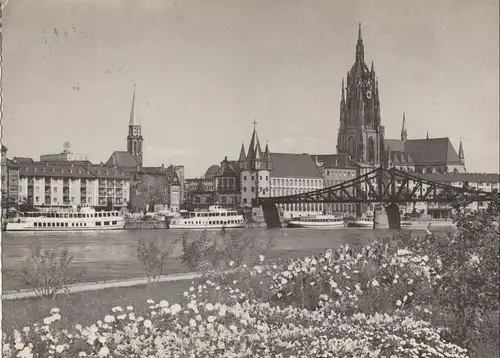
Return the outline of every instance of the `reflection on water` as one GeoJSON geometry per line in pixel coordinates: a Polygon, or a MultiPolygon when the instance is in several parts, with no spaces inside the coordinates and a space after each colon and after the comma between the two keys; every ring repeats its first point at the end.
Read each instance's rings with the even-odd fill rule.
{"type": "MultiPolygon", "coordinates": [[[[4,279],[4,289],[8,290],[23,284],[19,282],[19,273],[26,258],[31,255],[31,246],[36,237],[47,248],[59,243],[60,247],[68,249],[69,253],[74,257],[72,267],[80,272],[86,279],[105,278],[118,278],[138,276],[143,274],[136,255],[136,244],[141,237],[157,239],[158,244],[163,250],[168,247],[185,232],[188,239],[197,239],[202,231],[158,230],[121,230],[119,231],[83,232],[63,233],[59,232],[25,233],[4,232],[2,236],[2,252],[4,279]]],[[[353,244],[366,242],[371,239],[392,236],[395,231],[350,228],[328,229],[310,229],[288,228],[268,230],[250,228],[252,229],[232,229],[245,237],[254,237],[260,240],[266,240],[272,237],[274,242],[271,252],[271,256],[286,256],[288,251],[309,253],[314,252],[320,252],[328,248],[334,248],[347,243],[353,244]]],[[[169,272],[182,270],[177,259],[169,264],[169,272]]],[[[173,253],[173,258],[177,257],[181,254],[179,246],[173,253]]],[[[423,233],[414,231],[414,235],[423,233]]],[[[210,232],[213,236],[217,232],[210,232]]]]}

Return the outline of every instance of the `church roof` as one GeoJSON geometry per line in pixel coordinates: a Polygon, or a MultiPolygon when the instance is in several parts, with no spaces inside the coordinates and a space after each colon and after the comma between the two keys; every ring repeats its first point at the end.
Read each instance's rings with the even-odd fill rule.
{"type": "Polygon", "coordinates": [[[273,167],[271,171],[271,176],[280,178],[287,177],[310,178],[322,178],[322,175],[311,155],[307,154],[274,153],[271,153],[271,158],[273,167]]]}
{"type": "Polygon", "coordinates": [[[127,168],[125,167],[133,168],[135,169],[139,164],[135,158],[129,152],[125,151],[114,151],[113,153],[105,164],[105,165],[110,166],[116,166],[120,168],[127,168]]]}
{"type": "Polygon", "coordinates": [[[418,139],[410,139],[404,142],[402,140],[392,139],[384,139],[384,144],[385,150],[391,149],[391,160],[392,160],[398,163],[405,163],[419,165],[450,164],[462,164],[462,163],[448,137],[444,138],[418,139]],[[408,160],[405,156],[404,152],[409,153],[408,160]]]}
{"type": "Polygon", "coordinates": [[[171,165],[167,168],[166,168],[165,172],[169,180],[170,184],[175,185],[180,185],[180,181],[174,166],[172,165],[171,165]]]}
{"type": "Polygon", "coordinates": [[[414,163],[418,165],[445,164],[462,164],[449,138],[432,138],[430,139],[419,139],[407,140],[405,143],[405,148],[410,154],[414,163]]]}

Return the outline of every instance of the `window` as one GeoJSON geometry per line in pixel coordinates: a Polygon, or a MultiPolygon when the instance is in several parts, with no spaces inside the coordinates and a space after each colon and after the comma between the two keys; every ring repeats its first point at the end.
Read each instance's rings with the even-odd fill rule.
{"type": "Polygon", "coordinates": [[[252,192],[255,192],[255,188],[253,186],[251,189],[252,192]]]}
{"type": "Polygon", "coordinates": [[[94,224],[97,226],[101,226],[101,222],[99,221],[98,221],[94,224]]]}
{"type": "Polygon", "coordinates": [[[247,180],[247,176],[245,176],[242,178],[246,181],[247,180]]]}
{"type": "Polygon", "coordinates": [[[244,198],[243,201],[244,204],[248,203],[247,202],[247,198],[244,198]]]}
{"type": "Polygon", "coordinates": [[[112,224],[115,225],[117,224],[117,221],[112,221],[112,224]]]}
{"type": "Polygon", "coordinates": [[[254,181],[254,176],[253,177],[252,175],[251,180],[254,181]]]}
{"type": "Polygon", "coordinates": [[[262,180],[262,176],[259,176],[259,180],[262,180]]]}

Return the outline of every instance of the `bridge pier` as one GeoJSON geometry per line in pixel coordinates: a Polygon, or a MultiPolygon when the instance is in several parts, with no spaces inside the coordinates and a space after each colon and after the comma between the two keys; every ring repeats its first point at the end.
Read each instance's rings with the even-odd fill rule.
{"type": "Polygon", "coordinates": [[[381,228],[385,228],[398,230],[402,227],[400,222],[401,220],[398,204],[392,203],[384,207],[384,206],[380,204],[375,205],[374,216],[375,216],[374,221],[374,229],[381,228]]]}
{"type": "Polygon", "coordinates": [[[262,215],[257,214],[258,220],[264,221],[268,229],[275,228],[281,228],[282,226],[280,215],[277,206],[273,202],[269,201],[264,201],[259,208],[262,215]]]}

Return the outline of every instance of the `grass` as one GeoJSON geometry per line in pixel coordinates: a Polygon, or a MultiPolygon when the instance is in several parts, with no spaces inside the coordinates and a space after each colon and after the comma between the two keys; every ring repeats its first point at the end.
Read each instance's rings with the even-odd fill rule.
{"type": "Polygon", "coordinates": [[[38,300],[33,298],[14,300],[3,300],[2,325],[3,332],[10,335],[13,329],[19,329],[37,323],[42,323],[44,318],[48,316],[51,308],[56,307],[61,310],[61,325],[65,328],[74,327],[77,323],[85,326],[93,324],[98,320],[102,320],[110,312],[112,307],[119,306],[123,308],[129,305],[133,306],[137,316],[146,310],[150,306],[146,302],[147,298],[157,301],[164,299],[170,302],[180,302],[180,297],[192,284],[192,280],[175,281],[127,287],[114,288],[56,296],[53,300],[38,300]]]}

